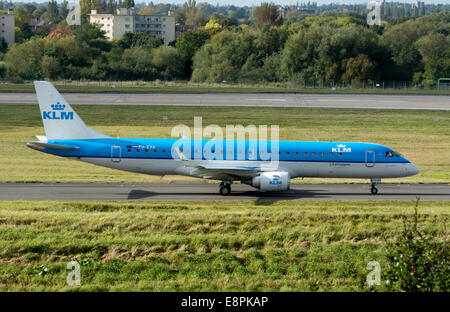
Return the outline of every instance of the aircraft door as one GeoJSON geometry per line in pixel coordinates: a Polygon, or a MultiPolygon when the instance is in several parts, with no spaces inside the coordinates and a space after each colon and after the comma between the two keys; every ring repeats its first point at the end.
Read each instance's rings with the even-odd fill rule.
{"type": "Polygon", "coordinates": [[[114,162],[120,162],[121,160],[121,147],[119,146],[111,146],[111,161],[114,162]]]}
{"type": "Polygon", "coordinates": [[[370,150],[366,151],[365,160],[366,167],[374,167],[375,165],[375,152],[373,151],[368,151],[370,150]]]}

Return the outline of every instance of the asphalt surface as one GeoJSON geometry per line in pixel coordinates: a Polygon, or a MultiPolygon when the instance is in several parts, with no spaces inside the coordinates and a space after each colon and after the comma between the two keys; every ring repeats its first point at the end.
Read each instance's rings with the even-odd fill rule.
{"type": "MultiPolygon", "coordinates": [[[[119,94],[67,93],[62,96],[71,104],[89,104],[120,105],[128,104],[137,105],[176,105],[199,106],[215,106],[280,107],[306,107],[339,108],[360,108],[383,109],[414,109],[437,110],[450,110],[450,96],[404,95],[359,95],[323,94],[119,94]]],[[[35,93],[0,93],[0,103],[10,103],[37,104],[37,99],[35,93]]]]}
{"type": "Polygon", "coordinates": [[[150,201],[154,200],[163,201],[196,201],[219,200],[414,200],[419,197],[423,200],[441,200],[450,201],[450,185],[446,184],[378,184],[378,195],[371,195],[369,191],[369,184],[297,184],[291,185],[291,191],[280,193],[262,193],[247,185],[236,184],[232,185],[232,193],[228,196],[222,196],[218,194],[218,184],[195,182],[179,182],[167,184],[143,184],[139,185],[125,184],[65,184],[0,183],[0,200],[49,200],[72,201],[96,201],[111,200],[118,201],[129,200],[150,201]]]}

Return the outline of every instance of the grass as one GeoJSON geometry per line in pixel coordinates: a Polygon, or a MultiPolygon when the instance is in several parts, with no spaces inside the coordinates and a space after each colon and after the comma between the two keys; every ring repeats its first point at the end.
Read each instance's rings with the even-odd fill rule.
{"type": "MultiPolygon", "coordinates": [[[[419,175],[385,181],[404,183],[448,183],[450,179],[450,111],[387,110],[349,109],[301,108],[233,107],[232,109],[223,107],[151,106],[134,106],[76,105],[75,109],[88,125],[113,137],[170,137],[172,127],[179,124],[185,124],[192,128],[194,116],[203,116],[203,125],[216,124],[223,127],[227,124],[260,125],[278,124],[280,128],[280,139],[287,140],[355,141],[380,143],[391,147],[400,152],[417,165],[421,171],[419,175]],[[169,120],[163,120],[162,116],[167,116],[169,120]]],[[[65,159],[37,152],[26,147],[24,143],[35,140],[35,135],[44,135],[38,105],[0,104],[0,170],[0,182],[115,182],[126,183],[169,182],[179,180],[188,180],[192,178],[176,176],[159,177],[123,172],[65,159]]],[[[338,182],[355,182],[359,180],[339,179],[307,179],[292,181],[301,183],[338,182]]]]}
{"type": "MultiPolygon", "coordinates": [[[[414,201],[320,202],[286,201],[272,202],[268,201],[182,202],[117,203],[113,202],[46,202],[2,201],[0,207],[0,291],[364,291],[368,261],[379,261],[382,273],[386,263],[384,258],[385,238],[391,240],[402,233],[404,217],[412,220],[414,201]],[[66,263],[74,260],[81,262],[81,286],[66,285],[66,263]]],[[[438,241],[449,240],[449,202],[424,202],[419,205],[421,230],[438,241]]],[[[376,289],[385,290],[383,284],[376,289]]]]}
{"type": "MultiPolygon", "coordinates": [[[[60,92],[69,93],[183,93],[195,94],[218,93],[285,93],[330,94],[380,94],[403,95],[450,95],[450,90],[406,88],[397,89],[393,88],[386,89],[374,88],[337,88],[335,91],[330,88],[292,87],[288,87],[272,85],[235,85],[213,84],[176,83],[164,82],[162,84],[137,82],[133,86],[133,82],[115,83],[114,89],[109,85],[114,83],[85,82],[81,85],[71,84],[55,85],[60,92]]],[[[24,92],[35,93],[33,84],[20,84],[0,83],[0,92],[24,92]]]]}

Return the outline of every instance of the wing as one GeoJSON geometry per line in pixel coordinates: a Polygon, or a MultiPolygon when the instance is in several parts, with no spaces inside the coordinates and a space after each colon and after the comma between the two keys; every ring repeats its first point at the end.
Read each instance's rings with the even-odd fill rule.
{"type": "Polygon", "coordinates": [[[249,163],[247,162],[225,160],[217,160],[201,161],[188,159],[180,150],[176,148],[176,151],[185,167],[190,167],[194,169],[190,174],[208,179],[230,180],[242,180],[259,175],[260,172],[269,171],[277,171],[277,169],[272,166],[252,166],[242,165],[242,163],[249,163]]]}

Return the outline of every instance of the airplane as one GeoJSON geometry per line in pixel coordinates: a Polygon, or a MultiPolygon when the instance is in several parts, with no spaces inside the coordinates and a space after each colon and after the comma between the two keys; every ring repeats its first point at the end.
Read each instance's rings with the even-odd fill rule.
{"type": "MultiPolygon", "coordinates": [[[[262,142],[257,142],[257,150],[252,151],[253,146],[249,140],[222,140],[223,151],[209,150],[210,154],[221,155],[226,154],[225,161],[219,157],[207,157],[207,154],[196,157],[197,150],[185,148],[177,143],[190,143],[186,146],[200,146],[204,149],[210,140],[139,138],[113,138],[88,127],[51,83],[46,81],[34,81],[35,87],[46,136],[37,136],[39,141],[27,142],[28,147],[45,153],[115,169],[153,175],[181,175],[221,181],[218,192],[225,196],[231,194],[231,184],[235,182],[245,183],[264,192],[289,191],[290,179],[300,177],[344,178],[371,179],[370,192],[375,195],[378,191],[376,185],[383,178],[395,178],[415,175],[420,171],[415,165],[397,152],[386,146],[371,143],[333,142],[279,141],[278,148],[278,161],[271,167],[262,155],[262,142]]],[[[266,153],[271,154],[272,144],[267,140],[268,147],[266,153]]],[[[272,152],[277,153],[276,148],[272,152]]]]}

